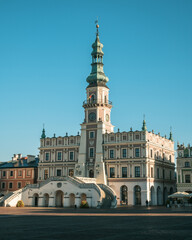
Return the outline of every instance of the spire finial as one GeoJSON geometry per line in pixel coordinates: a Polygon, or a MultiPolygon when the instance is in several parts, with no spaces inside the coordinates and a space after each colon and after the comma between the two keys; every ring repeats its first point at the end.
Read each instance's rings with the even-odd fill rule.
{"type": "Polygon", "coordinates": [[[172,130],[172,126],[170,126],[170,133],[169,140],[173,141],[172,130]]]}
{"type": "Polygon", "coordinates": [[[97,19],[95,22],[97,30],[96,35],[99,36],[99,34],[98,27],[99,29],[98,20],[98,16],[97,19]]]}
{"type": "Polygon", "coordinates": [[[145,113],[143,116],[143,122],[142,131],[146,131],[147,130],[145,118],[145,113]]]}
{"type": "Polygon", "coordinates": [[[43,123],[43,128],[41,138],[46,138],[44,126],[46,125],[43,123]]]}

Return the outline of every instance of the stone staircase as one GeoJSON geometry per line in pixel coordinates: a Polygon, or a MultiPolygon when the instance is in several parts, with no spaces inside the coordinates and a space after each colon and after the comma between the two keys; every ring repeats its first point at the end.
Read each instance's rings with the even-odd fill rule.
{"type": "Polygon", "coordinates": [[[101,208],[116,208],[117,206],[116,194],[114,190],[110,187],[104,184],[98,184],[100,188],[104,191],[106,196],[102,203],[101,208]]]}

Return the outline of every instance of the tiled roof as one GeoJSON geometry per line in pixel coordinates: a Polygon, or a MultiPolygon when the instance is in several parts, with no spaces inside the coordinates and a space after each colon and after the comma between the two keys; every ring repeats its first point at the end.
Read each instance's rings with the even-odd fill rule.
{"type": "Polygon", "coordinates": [[[6,162],[1,164],[0,166],[1,170],[3,168],[17,168],[32,167],[37,167],[38,165],[39,159],[37,158],[33,161],[29,161],[31,162],[27,163],[27,159],[25,159],[14,161],[6,162]]]}

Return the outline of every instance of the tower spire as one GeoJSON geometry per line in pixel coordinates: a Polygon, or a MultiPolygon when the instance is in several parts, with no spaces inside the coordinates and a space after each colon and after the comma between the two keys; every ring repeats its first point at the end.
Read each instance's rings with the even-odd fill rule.
{"type": "Polygon", "coordinates": [[[100,42],[99,35],[99,30],[98,20],[95,21],[97,31],[96,32],[96,37],[95,41],[92,45],[93,50],[91,54],[92,56],[92,62],[91,67],[92,65],[92,70],[90,74],[87,78],[87,82],[89,83],[89,87],[98,86],[106,86],[106,84],[108,81],[108,77],[106,77],[106,76],[103,69],[103,58],[104,54],[102,50],[103,46],[104,45],[100,42]]]}

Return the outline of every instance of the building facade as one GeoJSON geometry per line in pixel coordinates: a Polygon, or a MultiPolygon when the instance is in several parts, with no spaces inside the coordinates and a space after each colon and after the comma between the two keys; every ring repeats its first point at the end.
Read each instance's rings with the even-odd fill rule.
{"type": "Polygon", "coordinates": [[[181,192],[185,192],[192,193],[192,148],[189,143],[188,146],[183,145],[185,144],[179,144],[178,142],[177,149],[177,190],[181,192]]]}
{"type": "Polygon", "coordinates": [[[112,103],[109,99],[109,89],[107,86],[108,79],[103,70],[103,45],[99,40],[98,24],[97,29],[96,39],[92,46],[92,70],[90,74],[87,78],[86,98],[83,103],[84,113],[84,120],[81,126],[81,135],[59,137],[53,136],[52,138],[46,137],[44,128],[43,130],[40,142],[40,158],[38,170],[38,181],[39,183],[53,177],[64,177],[68,176],[83,179],[94,178],[97,184],[102,184],[111,187],[116,194],[118,204],[135,205],[144,205],[147,199],[151,205],[162,205],[166,200],[168,195],[175,191],[175,181],[174,144],[171,131],[169,138],[160,136],[160,133],[156,134],[152,132],[147,131],[146,123],[144,119],[141,131],[133,131],[131,128],[129,132],[114,132],[114,127],[111,122],[111,117],[112,103]]]}
{"type": "Polygon", "coordinates": [[[33,184],[37,182],[37,176],[38,158],[35,158],[37,157],[30,155],[26,155],[28,156],[24,157],[23,158],[21,154],[14,154],[13,158],[12,156],[12,161],[6,162],[0,165],[0,193],[5,194],[9,192],[13,192],[22,188],[29,184],[33,184]]]}

